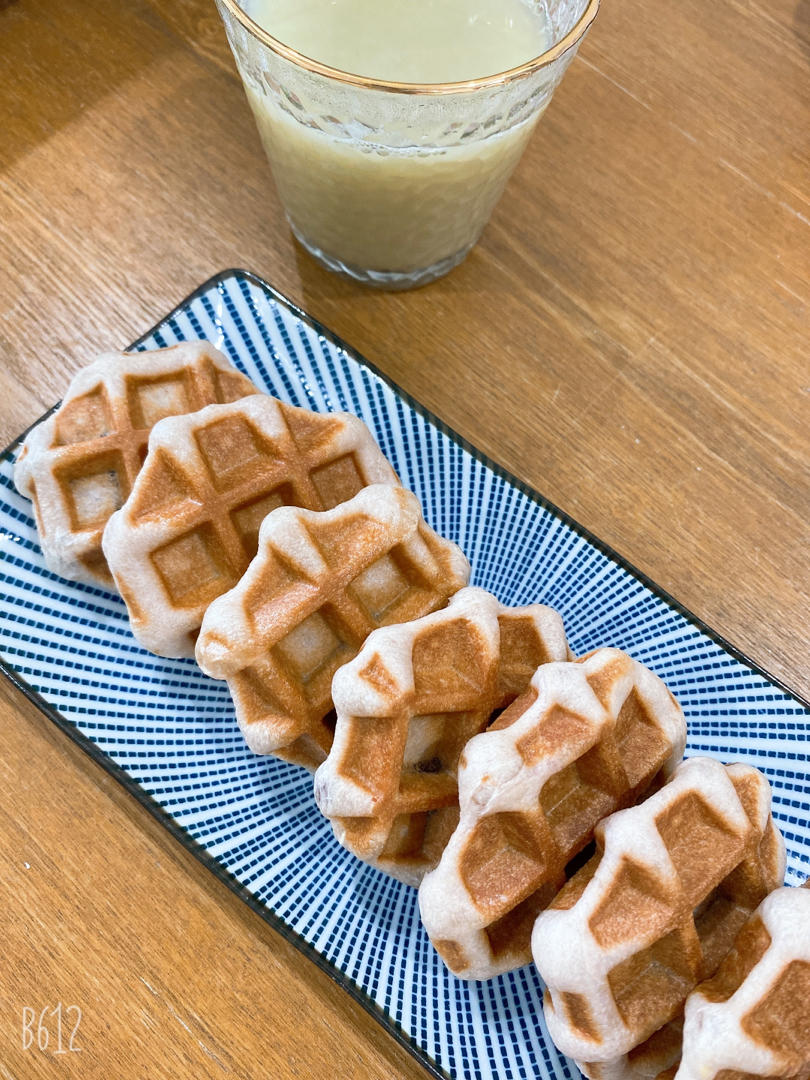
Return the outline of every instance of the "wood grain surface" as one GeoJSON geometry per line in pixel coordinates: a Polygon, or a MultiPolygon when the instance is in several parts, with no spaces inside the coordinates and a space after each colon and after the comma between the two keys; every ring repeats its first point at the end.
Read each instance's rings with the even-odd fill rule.
{"type": "MultiPolygon", "coordinates": [[[[810,531],[810,362],[807,355],[810,276],[810,0],[687,0],[671,5],[609,0],[555,97],[482,240],[464,264],[443,281],[407,295],[368,292],[321,270],[290,239],[213,3],[208,0],[0,0],[0,442],[7,443],[61,395],[71,374],[101,349],[124,346],[215,271],[236,265],[255,270],[341,335],[453,427],[582,522],[788,686],[810,696],[808,562],[810,531]]],[[[0,1078],[312,1077],[420,1077],[426,1074],[369,1016],[207,873],[110,778],[7,685],[0,685],[0,854],[4,955],[0,980],[0,1078]],[[82,1008],[76,1054],[22,1050],[22,1014],[60,1002],[82,1008]]]]}

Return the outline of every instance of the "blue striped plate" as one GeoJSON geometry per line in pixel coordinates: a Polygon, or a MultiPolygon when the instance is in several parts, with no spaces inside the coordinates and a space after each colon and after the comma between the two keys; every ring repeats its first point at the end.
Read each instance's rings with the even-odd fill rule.
{"type": "MultiPolygon", "coordinates": [[[[576,1072],[556,1051],[544,1032],[539,979],[530,966],[485,983],[464,983],[447,974],[420,927],[415,892],[358,862],[338,845],[312,799],[310,775],[297,768],[253,755],[244,747],[225,685],[205,678],[192,661],[161,660],[139,649],[129,633],[124,603],[108,592],[56,578],[43,565],[29,503],[15,492],[11,478],[17,442],[0,457],[0,660],[6,675],[48,715],[118,778],[186,846],[263,917],[344,986],[434,1074],[467,1080],[570,1077],[576,1072]]],[[[810,772],[807,755],[810,709],[567,517],[471,447],[313,320],[249,272],[228,271],[207,282],[136,344],[138,348],[161,346],[189,338],[208,337],[263,389],[289,402],[320,411],[348,410],[365,419],[406,486],[418,493],[432,527],[461,545],[473,565],[473,580],[510,605],[541,601],[560,609],[575,653],[607,644],[625,649],[663,677],[686,709],[690,750],[753,763],[766,772],[774,787],[775,811],[788,845],[788,882],[799,882],[810,870],[810,772]]]]}

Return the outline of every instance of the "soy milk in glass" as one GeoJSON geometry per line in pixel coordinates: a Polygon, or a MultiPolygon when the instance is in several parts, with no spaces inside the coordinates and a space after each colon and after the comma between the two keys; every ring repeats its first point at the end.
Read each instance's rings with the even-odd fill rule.
{"type": "Polygon", "coordinates": [[[324,264],[365,283],[403,289],[435,279],[461,261],[477,240],[552,93],[596,11],[597,0],[323,0],[241,0],[217,0],[289,223],[300,242],[324,264]]]}
{"type": "Polygon", "coordinates": [[[243,0],[243,6],[257,23],[298,52],[337,69],[377,79],[409,83],[441,83],[465,81],[512,69],[546,50],[547,41],[544,11],[521,0],[243,0]]]}

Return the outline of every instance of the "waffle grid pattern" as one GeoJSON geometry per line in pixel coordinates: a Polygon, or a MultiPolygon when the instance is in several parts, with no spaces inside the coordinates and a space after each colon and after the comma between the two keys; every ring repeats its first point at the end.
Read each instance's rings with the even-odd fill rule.
{"type": "Polygon", "coordinates": [[[546,907],[570,875],[567,864],[587,845],[599,820],[639,799],[657,776],[662,782],[682,755],[685,731],[682,715],[661,681],[624,654],[605,648],[578,662],[544,666],[534,674],[530,690],[505,711],[487,731],[468,745],[459,775],[460,821],[435,870],[426,877],[419,892],[423,921],[432,941],[453,971],[479,979],[528,961],[532,926],[538,912],[546,907]],[[566,694],[575,694],[581,705],[573,713],[565,706],[566,694]]]}
{"type": "MultiPolygon", "coordinates": [[[[12,454],[0,458],[0,658],[62,717],[109,757],[274,918],[353,984],[357,994],[435,1073],[471,1080],[575,1077],[575,1069],[551,1046],[542,1021],[540,981],[530,966],[485,983],[463,983],[447,973],[419,925],[416,892],[368,867],[340,848],[313,801],[309,774],[276,760],[254,757],[244,745],[225,686],[204,677],[190,660],[161,660],[140,650],[129,632],[123,602],[108,592],[59,579],[43,566],[30,506],[11,485],[12,454]]],[[[161,323],[142,348],[206,336],[262,389],[292,404],[324,411],[348,410],[366,421],[406,487],[416,491],[431,526],[460,545],[473,564],[473,580],[510,606],[540,601],[560,610],[575,655],[606,643],[625,650],[664,678],[684,708],[690,727],[689,751],[748,761],[764,770],[774,785],[774,811],[788,846],[788,883],[800,882],[810,870],[810,768],[806,762],[810,711],[763,676],[750,669],[548,508],[458,443],[383,380],[251,278],[234,272],[222,275],[161,323]]]]}
{"type": "Polygon", "coordinates": [[[567,645],[559,616],[541,605],[504,610],[489,593],[465,588],[451,597],[449,606],[423,618],[382,628],[370,635],[354,660],[344,666],[332,684],[336,721],[334,745],[315,779],[316,802],[331,821],[342,844],[366,861],[415,886],[438,859],[458,819],[457,765],[467,742],[487,725],[494,710],[503,708],[524,689],[538,664],[567,657],[567,645]]]}
{"type": "Polygon", "coordinates": [[[193,656],[196,635],[208,605],[238,582],[257,550],[259,526],[267,514],[287,504],[320,511],[334,506],[373,482],[396,483],[395,475],[364,426],[353,417],[317,414],[288,407],[271,396],[256,394],[241,400],[164,420],[150,435],[150,449],[126,507],[113,515],[104,534],[105,551],[118,588],[129,608],[134,633],[147,648],[164,657],[193,656]]]}
{"type": "Polygon", "coordinates": [[[638,1047],[675,1016],[687,993],[707,975],[712,975],[744,922],[771,889],[780,885],[784,868],[784,848],[770,818],[770,790],[761,773],[746,765],[720,766],[716,760],[704,757],[682,762],[667,785],[644,802],[606,820],[597,832],[597,852],[538,918],[532,937],[532,952],[550,990],[545,1015],[557,1043],[579,1060],[613,1063],[638,1047]],[[569,963],[573,951],[579,960],[575,967],[569,963]],[[703,858],[692,862],[696,848],[703,858]]]}
{"type": "Polygon", "coordinates": [[[216,599],[206,611],[197,648],[197,659],[205,672],[227,680],[247,743],[258,753],[271,752],[284,759],[313,769],[322,762],[332,743],[332,731],[326,720],[332,707],[331,688],[333,672],[354,656],[370,633],[384,623],[415,619],[445,604],[449,595],[464,583],[468,569],[457,549],[429,534],[420,536],[421,516],[416,498],[402,488],[386,485],[366,487],[349,501],[320,514],[288,505],[268,518],[261,527],[258,556],[233,591],[216,599]]]}
{"type": "Polygon", "coordinates": [[[256,388],[205,345],[194,343],[149,357],[150,370],[135,371],[124,354],[106,353],[78,374],[69,387],[66,400],[52,418],[34,431],[25,458],[23,486],[39,507],[52,567],[74,579],[102,585],[111,580],[101,549],[101,536],[107,520],[129,494],[144,461],[150,430],[163,417],[199,409],[208,404],[230,402],[256,393],[256,388]]]}

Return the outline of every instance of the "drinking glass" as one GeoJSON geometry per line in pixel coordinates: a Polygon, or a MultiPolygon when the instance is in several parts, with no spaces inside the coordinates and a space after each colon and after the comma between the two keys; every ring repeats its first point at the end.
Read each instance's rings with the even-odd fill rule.
{"type": "Polygon", "coordinates": [[[296,52],[255,23],[236,0],[216,0],[291,229],[301,244],[323,265],[368,285],[401,290],[430,282],[460,263],[477,241],[534,128],[596,14],[600,0],[534,0],[546,23],[551,45],[542,55],[506,72],[463,82],[435,84],[395,83],[342,72],[296,52]]]}

